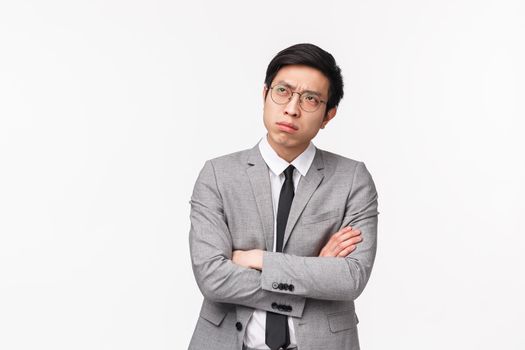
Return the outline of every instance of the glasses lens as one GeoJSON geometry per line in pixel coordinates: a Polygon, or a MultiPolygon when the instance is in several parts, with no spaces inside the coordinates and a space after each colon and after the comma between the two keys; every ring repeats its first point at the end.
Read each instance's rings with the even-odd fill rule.
{"type": "Polygon", "coordinates": [[[291,90],[287,87],[282,85],[275,85],[271,90],[271,96],[273,101],[278,104],[284,104],[288,103],[290,99],[292,94],[291,90]]]}
{"type": "Polygon", "coordinates": [[[319,107],[321,103],[320,99],[317,95],[311,94],[305,94],[301,96],[301,98],[300,103],[302,108],[306,111],[311,112],[316,111],[319,107]]]}

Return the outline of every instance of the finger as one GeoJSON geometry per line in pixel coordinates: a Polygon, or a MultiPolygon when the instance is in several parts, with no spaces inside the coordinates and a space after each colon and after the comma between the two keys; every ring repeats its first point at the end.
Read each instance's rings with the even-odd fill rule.
{"type": "Polygon", "coordinates": [[[350,238],[350,237],[349,233],[344,233],[344,234],[337,236],[336,235],[332,236],[328,242],[325,246],[325,247],[332,256],[335,256],[337,253],[337,246],[341,243],[350,238]]]}
{"type": "Polygon", "coordinates": [[[333,255],[334,257],[336,253],[332,253],[338,244],[350,238],[359,234],[360,234],[359,230],[358,232],[352,231],[352,226],[348,226],[333,234],[323,248],[324,253],[331,254],[335,254],[333,255]]]}
{"type": "Polygon", "coordinates": [[[361,234],[361,231],[358,229],[352,229],[352,230],[347,232],[346,235],[349,235],[351,237],[357,236],[361,234]]]}
{"type": "Polygon", "coordinates": [[[358,247],[355,245],[350,245],[350,246],[338,253],[337,257],[345,257],[355,250],[358,247]]]}
{"type": "Polygon", "coordinates": [[[338,241],[339,236],[345,232],[342,230],[337,232],[331,236],[326,244],[324,245],[323,250],[332,251],[336,244],[340,241],[338,241]]]}
{"type": "Polygon", "coordinates": [[[362,238],[359,234],[358,236],[354,236],[344,241],[339,243],[339,246],[341,246],[344,248],[345,248],[349,245],[358,243],[362,241],[362,238]]]}
{"type": "Polygon", "coordinates": [[[348,232],[352,230],[353,229],[349,226],[348,226],[346,227],[345,227],[333,234],[330,239],[335,239],[348,232]]]}
{"type": "Polygon", "coordinates": [[[343,242],[356,237],[360,237],[361,232],[357,230],[354,230],[347,232],[338,237],[334,238],[334,242],[337,244],[339,244],[343,242]]]}
{"type": "Polygon", "coordinates": [[[356,249],[356,246],[354,245],[348,247],[339,253],[336,257],[343,257],[343,258],[347,256],[356,249]]]}
{"type": "Polygon", "coordinates": [[[340,246],[345,246],[344,248],[339,251],[338,252],[336,256],[340,257],[341,256],[346,256],[357,248],[358,244],[362,243],[362,239],[361,237],[357,237],[357,238],[349,240],[340,246]]]}
{"type": "Polygon", "coordinates": [[[342,250],[346,249],[348,246],[355,245],[361,242],[362,238],[359,234],[358,236],[354,236],[343,241],[337,244],[333,251],[334,256],[339,254],[342,250]]]}

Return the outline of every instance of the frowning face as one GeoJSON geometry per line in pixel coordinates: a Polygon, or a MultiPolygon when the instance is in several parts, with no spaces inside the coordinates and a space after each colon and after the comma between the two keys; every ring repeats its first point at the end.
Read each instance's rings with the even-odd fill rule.
{"type": "Polygon", "coordinates": [[[290,161],[304,151],[311,141],[317,134],[320,128],[324,127],[336,114],[336,107],[326,112],[326,102],[321,102],[318,108],[312,112],[304,111],[315,109],[310,105],[305,105],[316,98],[320,101],[328,101],[329,81],[318,69],[302,65],[288,65],[280,69],[269,87],[265,87],[263,91],[264,105],[264,124],[268,132],[268,141],[277,153],[283,158],[290,161]],[[282,104],[277,103],[273,100],[283,103],[277,98],[272,99],[272,92],[276,98],[278,93],[285,92],[284,87],[294,92],[289,102],[282,104]],[[303,105],[299,105],[301,97],[303,105]]]}

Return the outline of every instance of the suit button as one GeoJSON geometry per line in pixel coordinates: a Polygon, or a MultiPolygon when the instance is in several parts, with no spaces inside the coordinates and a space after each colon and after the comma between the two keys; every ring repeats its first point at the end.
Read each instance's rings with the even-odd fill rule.
{"type": "Polygon", "coordinates": [[[278,288],[279,290],[283,290],[284,287],[282,283],[279,283],[278,288]]]}
{"type": "Polygon", "coordinates": [[[290,284],[288,288],[289,291],[293,292],[294,290],[294,285],[292,284],[290,284]]]}
{"type": "Polygon", "coordinates": [[[285,306],[284,305],[280,305],[280,303],[277,307],[279,311],[284,311],[285,310],[285,306]]]}
{"type": "Polygon", "coordinates": [[[278,308],[278,304],[274,302],[271,304],[272,309],[277,309],[278,308]]]}
{"type": "Polygon", "coordinates": [[[242,330],[242,324],[241,322],[237,322],[235,325],[237,330],[240,331],[242,330]]]}
{"type": "Polygon", "coordinates": [[[278,289],[279,284],[276,282],[275,281],[272,285],[273,290],[274,289],[278,289]]]}

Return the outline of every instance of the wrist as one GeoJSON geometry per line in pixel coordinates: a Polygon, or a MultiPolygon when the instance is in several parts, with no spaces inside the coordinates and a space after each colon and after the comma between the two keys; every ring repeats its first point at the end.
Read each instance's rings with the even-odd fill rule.
{"type": "Polygon", "coordinates": [[[251,268],[259,270],[262,270],[263,265],[263,261],[264,251],[257,249],[256,249],[252,251],[252,264],[251,268]]]}

